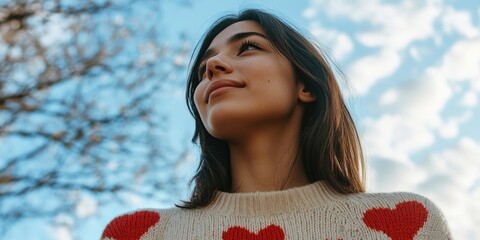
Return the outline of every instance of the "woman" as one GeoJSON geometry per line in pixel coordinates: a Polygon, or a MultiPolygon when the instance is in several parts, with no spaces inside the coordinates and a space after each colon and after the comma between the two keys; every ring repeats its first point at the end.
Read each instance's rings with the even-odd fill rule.
{"type": "Polygon", "coordinates": [[[327,62],[315,46],[292,27],[271,14],[258,10],[246,10],[235,16],[226,16],[215,23],[206,34],[194,60],[189,76],[186,96],[190,110],[196,121],[196,129],[193,141],[199,143],[202,151],[199,169],[193,179],[195,185],[191,198],[175,209],[138,211],[118,217],[108,225],[103,234],[103,239],[329,239],[399,239],[451,239],[448,227],[441,212],[427,198],[411,193],[366,194],[364,184],[364,165],[361,147],[355,126],[342,98],[336,79],[327,62]]]}

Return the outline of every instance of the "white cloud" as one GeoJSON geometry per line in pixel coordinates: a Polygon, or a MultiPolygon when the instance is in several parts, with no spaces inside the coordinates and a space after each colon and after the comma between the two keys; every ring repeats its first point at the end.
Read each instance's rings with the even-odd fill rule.
{"type": "Polygon", "coordinates": [[[460,239],[472,239],[470,237],[476,234],[476,228],[479,221],[473,221],[473,213],[480,212],[480,197],[479,190],[480,192],[478,169],[480,169],[480,161],[478,157],[480,154],[480,142],[474,140],[469,138],[463,138],[458,142],[457,146],[442,151],[438,153],[433,153],[427,157],[426,161],[418,165],[426,172],[430,173],[430,177],[416,188],[417,191],[425,194],[436,202],[443,210],[453,230],[455,230],[454,235],[460,239]]]}
{"type": "Polygon", "coordinates": [[[383,94],[380,99],[383,99],[384,106],[387,107],[396,113],[403,116],[403,118],[411,120],[419,124],[425,125],[429,127],[438,127],[441,121],[440,114],[448,101],[452,95],[452,91],[448,82],[443,78],[433,78],[425,77],[419,80],[413,80],[405,82],[383,94]],[[398,95],[394,100],[390,100],[387,105],[386,99],[391,92],[393,92],[398,95]]]}
{"type": "Polygon", "coordinates": [[[455,31],[468,38],[472,38],[478,36],[480,33],[480,29],[472,24],[472,17],[470,13],[466,11],[459,11],[449,6],[444,12],[442,18],[442,25],[444,32],[449,33],[455,31]]]}
{"type": "Polygon", "coordinates": [[[453,138],[457,136],[458,134],[458,123],[454,121],[448,121],[439,131],[439,135],[443,137],[444,138],[453,138]]]}
{"type": "Polygon", "coordinates": [[[398,161],[405,162],[409,161],[409,155],[419,150],[433,145],[435,138],[434,134],[428,126],[418,123],[417,119],[407,117],[397,114],[383,114],[379,119],[368,118],[363,121],[363,128],[366,129],[364,136],[365,147],[369,157],[377,157],[389,159],[393,159],[398,161]]]}
{"type": "Polygon", "coordinates": [[[387,77],[394,73],[397,70],[401,63],[401,59],[398,53],[394,51],[384,50],[375,55],[370,55],[362,58],[353,63],[348,69],[347,75],[348,75],[357,93],[361,95],[366,94],[369,90],[375,83],[383,78],[387,77]]]}
{"type": "Polygon", "coordinates": [[[460,187],[466,190],[471,188],[479,177],[478,172],[480,168],[480,143],[470,138],[464,138],[459,141],[458,145],[451,149],[447,149],[439,153],[435,153],[428,159],[429,169],[438,172],[442,172],[451,176],[460,187]]]}
{"type": "Polygon", "coordinates": [[[461,40],[456,41],[448,51],[444,55],[440,66],[428,70],[435,76],[441,76],[453,81],[471,81],[473,85],[475,81],[477,85],[480,80],[480,53],[480,37],[478,37],[473,39],[461,40]]]}
{"type": "Polygon", "coordinates": [[[414,47],[410,47],[408,51],[410,56],[415,60],[420,62],[421,58],[418,48],[414,47]]]}
{"type": "Polygon", "coordinates": [[[477,92],[480,92],[480,81],[471,81],[470,84],[471,89],[477,92]]]}
{"type": "MultiPolygon", "coordinates": [[[[401,50],[405,48],[415,41],[422,40],[432,37],[435,32],[434,29],[434,22],[440,12],[438,8],[430,6],[422,7],[418,8],[414,6],[408,6],[407,8],[403,6],[399,6],[396,10],[394,7],[389,8],[391,16],[381,16],[384,18],[383,22],[379,22],[379,28],[358,33],[357,37],[360,42],[366,46],[375,47],[387,47],[393,49],[401,50]],[[384,19],[391,19],[395,19],[390,21],[384,19]]],[[[382,7],[379,7],[378,11],[382,11],[382,7]]]]}
{"type": "Polygon", "coordinates": [[[309,28],[309,31],[317,38],[319,42],[324,44],[332,49],[335,57],[339,60],[343,59],[354,50],[354,46],[352,41],[350,37],[345,33],[332,29],[328,29],[321,26],[319,22],[313,22],[309,28]]]}
{"type": "Polygon", "coordinates": [[[311,19],[315,17],[317,13],[317,9],[312,7],[308,7],[310,8],[306,8],[302,13],[303,16],[308,19],[311,19]]]}
{"type": "Polygon", "coordinates": [[[391,159],[379,158],[372,158],[371,167],[368,173],[369,177],[373,178],[372,184],[372,192],[410,191],[413,188],[420,183],[425,180],[428,175],[414,164],[408,161],[399,161],[391,159]]]}
{"type": "Polygon", "coordinates": [[[463,106],[471,108],[476,106],[478,101],[478,96],[480,93],[480,54],[475,54],[480,52],[480,36],[473,39],[459,40],[452,44],[452,45],[446,52],[442,58],[439,65],[434,67],[431,67],[426,70],[425,77],[431,79],[445,79],[449,84],[451,89],[461,89],[455,94],[462,94],[460,104],[463,106]],[[462,86],[463,82],[467,84],[467,90],[462,92],[463,87],[462,86]]]}
{"type": "Polygon", "coordinates": [[[354,1],[348,0],[314,0],[310,8],[325,9],[325,14],[333,18],[346,18],[358,23],[367,23],[371,25],[370,29],[359,32],[357,35],[358,40],[364,45],[374,47],[387,47],[391,49],[403,49],[414,41],[419,40],[426,39],[433,36],[435,32],[434,24],[436,19],[441,15],[441,7],[440,2],[435,0],[423,1],[402,1],[398,4],[385,3],[377,0],[365,1],[358,0],[354,1]]]}
{"type": "Polygon", "coordinates": [[[410,47],[413,42],[431,39],[440,44],[442,40],[435,31],[435,24],[441,15],[444,7],[440,1],[434,0],[420,1],[422,2],[408,0],[397,3],[385,2],[377,0],[363,1],[357,0],[353,1],[341,0],[313,0],[310,5],[303,14],[311,19],[321,11],[324,15],[333,19],[338,18],[347,19],[352,21],[356,24],[366,25],[359,28],[355,32],[356,39],[362,44],[366,46],[380,48],[376,54],[363,57],[352,63],[348,68],[348,75],[352,81],[358,94],[363,95],[367,93],[373,85],[382,79],[390,76],[395,73],[401,64],[401,56],[403,50],[408,49],[411,56],[417,61],[421,58],[416,47],[410,47]]]}
{"type": "Polygon", "coordinates": [[[399,95],[397,90],[395,89],[389,89],[381,95],[380,100],[379,102],[381,106],[384,106],[393,104],[399,101],[399,95]]]}
{"type": "Polygon", "coordinates": [[[478,103],[478,95],[475,91],[471,90],[468,90],[463,96],[461,100],[461,103],[463,106],[472,107],[476,106],[478,103]]]}
{"type": "Polygon", "coordinates": [[[451,116],[447,120],[443,120],[442,115],[446,105],[453,95],[451,84],[444,78],[425,78],[421,80],[414,80],[405,82],[385,92],[380,98],[379,105],[384,108],[385,113],[377,118],[367,118],[363,121],[365,132],[365,144],[372,157],[378,157],[390,159],[394,159],[406,162],[410,161],[410,156],[417,151],[433,146],[436,140],[435,135],[437,133],[444,138],[455,138],[458,134],[460,125],[469,120],[472,116],[472,112],[467,112],[459,116],[451,116]]]}
{"type": "Polygon", "coordinates": [[[441,137],[450,139],[458,136],[459,130],[459,126],[467,121],[471,119],[472,115],[473,115],[472,112],[465,112],[463,115],[450,117],[450,118],[445,121],[439,129],[439,134],[441,137]]]}

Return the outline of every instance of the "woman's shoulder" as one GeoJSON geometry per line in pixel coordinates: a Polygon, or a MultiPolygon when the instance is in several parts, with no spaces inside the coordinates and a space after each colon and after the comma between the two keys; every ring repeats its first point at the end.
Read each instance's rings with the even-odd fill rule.
{"type": "Polygon", "coordinates": [[[428,198],[419,194],[408,192],[392,192],[390,193],[369,193],[351,194],[346,202],[349,206],[358,210],[362,213],[362,220],[368,227],[379,231],[386,232],[391,231],[395,232],[400,231],[399,227],[406,228],[422,229],[418,234],[419,239],[424,239],[423,236],[430,240],[432,236],[436,236],[436,239],[451,239],[451,234],[446,220],[442,212],[435,203],[428,198]],[[388,226],[384,225],[389,222],[388,226]]]}
{"type": "Polygon", "coordinates": [[[388,193],[367,193],[353,194],[348,198],[348,202],[353,203],[358,206],[367,208],[371,212],[381,212],[385,213],[392,212],[403,212],[416,213],[417,216],[429,216],[442,215],[441,211],[433,201],[422,195],[410,192],[390,192],[388,193]]]}
{"type": "Polygon", "coordinates": [[[167,221],[172,215],[181,210],[177,208],[169,208],[167,209],[142,209],[122,214],[116,217],[109,222],[104,229],[101,239],[105,240],[130,239],[139,239],[148,232],[160,228],[161,222],[167,221]]]}
{"type": "Polygon", "coordinates": [[[420,208],[424,208],[433,210],[438,212],[438,208],[434,202],[428,198],[422,195],[416,193],[410,192],[383,192],[379,193],[367,193],[355,194],[351,196],[350,201],[363,203],[367,205],[389,207],[391,208],[399,205],[402,206],[408,206],[412,207],[416,206],[420,208]]]}

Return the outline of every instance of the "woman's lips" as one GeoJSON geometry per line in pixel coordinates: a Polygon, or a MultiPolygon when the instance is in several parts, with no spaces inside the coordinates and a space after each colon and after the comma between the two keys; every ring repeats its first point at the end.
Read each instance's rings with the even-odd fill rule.
{"type": "Polygon", "coordinates": [[[213,81],[207,89],[206,93],[205,94],[204,99],[208,104],[210,97],[218,95],[232,88],[240,88],[244,87],[244,84],[236,81],[224,79],[221,80],[213,81]]]}
{"type": "Polygon", "coordinates": [[[225,87],[221,87],[216,89],[210,93],[209,98],[209,99],[222,93],[228,90],[229,89],[235,88],[236,87],[226,86],[225,87]]]}

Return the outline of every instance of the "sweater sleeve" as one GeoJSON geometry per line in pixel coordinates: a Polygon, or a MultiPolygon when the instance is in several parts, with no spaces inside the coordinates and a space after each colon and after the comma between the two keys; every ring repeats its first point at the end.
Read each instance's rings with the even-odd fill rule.
{"type": "Polygon", "coordinates": [[[448,240],[453,239],[451,232],[446,219],[444,215],[437,205],[427,198],[420,195],[417,195],[420,201],[424,203],[429,213],[428,217],[428,221],[425,225],[423,230],[418,234],[416,239],[429,239],[448,240]]]}
{"type": "Polygon", "coordinates": [[[149,229],[153,227],[159,223],[160,219],[160,215],[158,212],[150,210],[143,210],[130,213],[124,214],[113,219],[105,228],[101,237],[102,240],[138,240],[149,231],[149,229]]]}
{"type": "Polygon", "coordinates": [[[433,239],[453,239],[452,234],[450,231],[450,226],[449,228],[448,223],[445,217],[438,207],[431,201],[430,200],[425,198],[425,200],[429,206],[431,210],[431,217],[432,224],[430,225],[430,229],[427,230],[431,233],[432,240],[433,239]]]}
{"type": "Polygon", "coordinates": [[[446,220],[443,214],[440,210],[432,201],[425,197],[414,193],[402,192],[394,193],[367,194],[358,196],[365,201],[369,203],[369,207],[363,212],[362,220],[366,227],[379,233],[381,233],[389,237],[393,240],[402,240],[406,239],[413,240],[446,240],[453,239],[446,220]]]}

